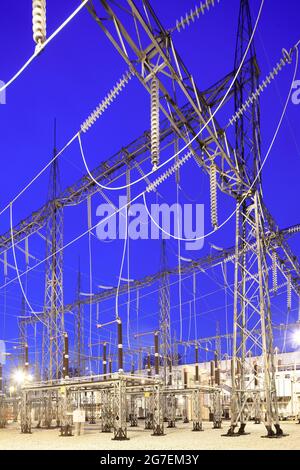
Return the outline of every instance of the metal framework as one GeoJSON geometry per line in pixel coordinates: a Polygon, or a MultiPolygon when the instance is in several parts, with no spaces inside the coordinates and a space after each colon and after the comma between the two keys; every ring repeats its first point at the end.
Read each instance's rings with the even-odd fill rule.
{"type": "MultiPolygon", "coordinates": [[[[51,166],[49,197],[49,216],[47,220],[46,235],[46,267],[45,292],[44,321],[42,351],[42,373],[44,378],[58,378],[62,376],[63,358],[63,332],[64,334],[63,288],[63,209],[57,202],[57,196],[59,192],[59,176],[58,159],[55,159],[51,166]]],[[[54,156],[57,153],[55,144],[54,149],[54,156]]]]}
{"type": "Polygon", "coordinates": [[[171,334],[170,319],[170,298],[169,277],[167,274],[167,264],[166,241],[165,239],[162,240],[161,261],[161,268],[162,276],[160,280],[160,287],[159,291],[160,299],[160,320],[159,324],[160,336],[160,348],[163,364],[163,379],[166,386],[169,378],[168,375],[168,368],[170,363],[172,364],[171,334]]]}
{"type": "MultiPolygon", "coordinates": [[[[169,369],[174,361],[171,344],[169,279],[171,275],[184,274],[231,261],[234,263],[234,289],[231,424],[227,436],[243,436],[250,413],[254,408],[256,422],[263,420],[267,430],[267,437],[280,437],[284,435],[280,427],[276,395],[273,338],[273,328],[270,305],[271,288],[269,279],[270,261],[278,268],[296,292],[300,295],[300,265],[287,242],[288,237],[300,231],[300,225],[281,231],[263,203],[262,192],[260,141],[260,100],[254,100],[236,122],[234,148],[230,143],[224,130],[212,115],[212,111],[221,101],[228,88],[231,79],[241,62],[253,31],[248,0],[241,0],[234,70],[204,93],[199,91],[191,74],[176,51],[171,32],[165,29],[157,17],[148,0],[121,0],[117,3],[107,0],[91,0],[86,7],[130,69],[152,98],[152,135],[148,132],[94,170],[92,174],[96,180],[111,183],[135,169],[141,173],[140,164],[151,160],[155,168],[159,161],[159,154],[180,140],[186,144],[199,167],[209,175],[214,184],[214,197],[217,188],[236,200],[235,246],[168,270],[165,240],[163,240],[160,272],[143,279],[120,285],[118,295],[160,281],[160,349],[163,362],[163,388],[159,378],[158,335],[155,366],[156,380],[151,382],[151,366],[149,362],[151,389],[146,400],[146,427],[153,429],[153,436],[164,435],[164,413],[170,427],[175,427],[175,394],[171,389],[169,369]],[[246,360],[254,348],[260,351],[263,361],[263,374],[258,374],[257,366],[246,360]],[[198,136],[197,129],[199,124],[206,127],[198,136]],[[159,112],[166,118],[160,123],[159,112]],[[252,376],[255,384],[245,378],[252,376]]],[[[116,296],[116,289],[111,289],[84,299],[80,298],[81,284],[79,268],[76,301],[64,307],[63,292],[63,212],[65,206],[79,203],[99,191],[94,182],[86,175],[74,185],[60,192],[58,163],[55,159],[51,168],[51,181],[47,204],[13,228],[15,243],[19,243],[46,227],[46,270],[44,320],[42,351],[42,377],[51,381],[66,376],[66,359],[68,352],[63,355],[64,333],[64,310],[76,311],[75,340],[76,369],[78,376],[82,375],[83,339],[83,306],[116,296]]],[[[109,385],[101,386],[102,416],[102,432],[114,431],[114,440],[127,440],[126,412],[128,388],[134,384],[134,369],[130,380],[123,374],[122,325],[118,317],[119,374],[115,380],[107,381],[106,356],[106,344],[103,355],[105,359],[104,382],[109,385]]],[[[234,94],[235,110],[239,110],[247,98],[257,89],[259,82],[259,69],[253,42],[234,88],[228,96],[227,101],[234,94]]],[[[71,435],[69,386],[59,394],[42,393],[43,423],[50,427],[54,414],[53,406],[55,402],[62,435],[71,435]]],[[[218,362],[221,358],[221,338],[219,327],[215,338],[218,352],[216,364],[212,364],[214,427],[220,429],[222,420],[218,368],[218,362]]],[[[201,390],[197,376],[192,393],[192,418],[194,431],[202,431],[201,390]]],[[[21,432],[31,432],[30,401],[25,389],[21,402],[21,432]]],[[[36,316],[19,320],[21,342],[26,345],[26,326],[37,321],[36,316]]],[[[0,251],[4,252],[11,248],[11,233],[0,236],[0,251]]],[[[130,395],[131,424],[136,426],[137,420],[135,395],[130,395]]],[[[94,422],[94,391],[90,399],[90,420],[94,422]]],[[[217,214],[214,206],[213,226],[217,229],[217,214]]],[[[193,340],[198,345],[203,340],[193,340]]],[[[186,392],[186,404],[190,397],[186,392]]]]}
{"type": "MultiPolygon", "coordinates": [[[[256,346],[261,353],[263,361],[263,382],[260,386],[262,398],[266,405],[265,422],[268,437],[276,436],[281,437],[283,433],[280,427],[276,394],[272,321],[271,316],[269,289],[269,278],[267,260],[269,246],[265,239],[265,221],[263,215],[261,180],[260,137],[260,115],[259,100],[254,100],[252,104],[236,123],[236,142],[237,158],[240,174],[251,182],[251,192],[247,185],[241,184],[237,200],[236,221],[236,237],[233,338],[231,411],[231,426],[228,432],[228,436],[233,436],[235,429],[239,424],[238,435],[244,435],[248,417],[247,408],[250,402],[254,402],[251,381],[246,383],[246,375],[249,371],[249,364],[246,360],[247,355],[256,346]],[[253,332],[258,330],[260,332],[254,336],[253,332]],[[244,250],[250,246],[250,251],[244,250]],[[274,425],[276,433],[272,430],[274,425]]],[[[235,104],[236,110],[240,109],[247,96],[258,87],[259,73],[253,42],[248,52],[250,60],[243,66],[235,87],[235,104]]],[[[235,69],[240,64],[253,31],[248,0],[241,0],[235,62],[235,69]]]]}

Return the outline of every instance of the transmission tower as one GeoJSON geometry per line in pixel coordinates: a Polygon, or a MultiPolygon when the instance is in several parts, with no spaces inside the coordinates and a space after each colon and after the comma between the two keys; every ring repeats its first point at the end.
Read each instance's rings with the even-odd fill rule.
{"type": "MultiPolygon", "coordinates": [[[[253,365],[247,358],[255,346],[260,353],[262,361],[261,365],[262,369],[260,388],[265,406],[265,424],[268,437],[282,437],[282,431],[279,425],[275,383],[275,373],[273,355],[273,342],[270,305],[268,270],[267,260],[269,248],[265,233],[261,185],[261,179],[257,172],[261,169],[260,148],[260,111],[259,100],[255,100],[250,107],[236,123],[236,150],[239,169],[243,181],[248,181],[252,187],[251,191],[242,184],[238,187],[236,222],[235,278],[234,301],[233,347],[232,370],[231,425],[227,435],[234,435],[235,428],[239,425],[238,434],[243,436],[248,417],[251,413],[248,408],[255,402],[251,385],[253,374],[253,365]]],[[[254,44],[252,43],[235,87],[235,103],[236,111],[240,108],[247,97],[256,89],[258,84],[259,74],[254,44]]],[[[244,55],[253,31],[249,4],[248,0],[241,0],[240,5],[239,19],[235,61],[235,69],[237,69],[244,55]]]]}
{"type": "Polygon", "coordinates": [[[170,296],[169,277],[167,273],[167,264],[166,241],[165,239],[162,239],[161,258],[160,267],[163,274],[160,280],[160,287],[159,291],[160,299],[160,317],[159,324],[161,336],[160,344],[161,354],[163,361],[163,373],[164,383],[167,384],[168,378],[168,367],[172,360],[171,340],[170,323],[170,296]]]}
{"type": "MultiPolygon", "coordinates": [[[[45,325],[43,329],[42,362],[42,373],[45,378],[53,379],[61,377],[63,361],[63,341],[64,323],[63,300],[63,210],[57,199],[60,190],[59,177],[58,158],[51,163],[49,191],[48,194],[48,218],[46,226],[46,266],[44,319],[45,325]]],[[[54,128],[54,157],[57,153],[56,146],[56,122],[54,128]]]]}

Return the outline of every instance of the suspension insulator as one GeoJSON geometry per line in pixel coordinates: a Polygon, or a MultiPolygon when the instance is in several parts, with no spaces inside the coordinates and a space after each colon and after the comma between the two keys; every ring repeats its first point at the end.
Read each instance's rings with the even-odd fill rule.
{"type": "Polygon", "coordinates": [[[32,5],[32,14],[33,32],[33,36],[34,40],[39,48],[46,40],[46,0],[33,0],[32,5]]]}
{"type": "Polygon", "coordinates": [[[292,290],[291,277],[289,274],[287,281],[287,307],[290,311],[291,307],[292,295],[292,290]]]}
{"type": "Polygon", "coordinates": [[[159,84],[158,79],[154,76],[151,83],[151,155],[153,170],[156,170],[159,163],[160,137],[159,124],[159,84]]]}
{"type": "Polygon", "coordinates": [[[213,162],[210,166],[210,190],[211,212],[211,222],[214,229],[218,229],[218,223],[217,202],[217,173],[216,166],[213,162]]]}
{"type": "Polygon", "coordinates": [[[128,206],[127,207],[128,212],[130,211],[131,193],[131,189],[130,185],[131,179],[131,173],[129,168],[127,168],[126,171],[126,183],[127,189],[126,187],[127,202],[128,206]]]}
{"type": "Polygon", "coordinates": [[[274,293],[277,293],[278,288],[277,275],[277,255],[275,251],[272,254],[272,271],[273,287],[274,293]]]}

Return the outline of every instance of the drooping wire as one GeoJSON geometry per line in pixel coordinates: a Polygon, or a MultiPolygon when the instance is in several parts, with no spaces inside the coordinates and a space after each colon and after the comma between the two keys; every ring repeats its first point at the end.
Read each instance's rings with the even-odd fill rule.
{"type": "MultiPolygon", "coordinates": [[[[264,6],[264,0],[262,0],[260,8],[253,31],[243,58],[235,76],[229,88],[222,101],[217,108],[214,113],[206,123],[204,127],[199,131],[199,135],[207,125],[218,111],[227,97],[231,89],[235,82],[243,64],[249,49],[255,33],[261,15],[263,4],[264,6]]],[[[58,252],[64,249],[83,237],[87,233],[85,231],[67,244],[63,247],[56,251],[58,252]]],[[[276,132],[269,150],[270,151],[272,146],[274,142],[280,127],[287,107],[288,101],[287,102],[285,108],[276,132]]],[[[178,154],[180,153],[197,138],[197,134],[191,141],[178,152],[178,154]]],[[[54,254],[51,254],[35,266],[36,267],[43,262],[50,258],[54,254]]],[[[298,49],[296,48],[297,57],[296,64],[295,73],[296,73],[298,62],[298,49]]],[[[234,213],[221,225],[225,225],[228,221],[234,214],[234,213]]],[[[209,236],[213,231],[201,237],[201,239],[209,236]]],[[[102,223],[110,217],[116,214],[114,213],[107,217],[108,218],[103,219],[102,223]]],[[[24,192],[26,188],[30,186],[32,183],[31,181],[24,190],[21,191],[24,192]]],[[[139,197],[145,193],[140,193],[135,199],[139,198],[139,197]]],[[[144,201],[147,210],[146,202],[144,197],[144,201]]],[[[123,209],[121,207],[116,213],[123,209]]],[[[151,216],[150,216],[153,222],[156,223],[151,216]]],[[[9,282],[14,282],[15,279],[13,279],[9,282]]],[[[72,140],[77,137],[77,133],[72,140]]],[[[194,241],[197,239],[193,239],[190,241],[194,241]]],[[[288,99],[291,93],[291,88],[288,99]]],[[[15,199],[19,197],[20,193],[19,194],[15,199]]],[[[79,143],[80,141],[80,135],[79,137],[79,143]]],[[[173,156],[170,160],[175,157],[173,156]]],[[[36,175],[35,179],[38,177],[36,175]]],[[[268,157],[269,151],[267,155],[268,157]]],[[[133,184],[137,182],[131,183],[133,184]]],[[[167,162],[163,163],[166,164],[167,162]]],[[[149,210],[148,213],[149,216],[149,210]]]]}
{"type": "MultiPolygon", "coordinates": [[[[291,94],[293,89],[293,85],[295,81],[298,68],[299,57],[299,53],[296,47],[296,60],[294,72],[293,77],[286,101],[280,118],[274,134],[267,152],[258,171],[256,176],[250,186],[249,191],[253,188],[261,173],[270,154],[282,124],[290,99],[291,94]]],[[[142,194],[146,211],[151,220],[157,228],[167,236],[177,240],[179,238],[166,231],[158,224],[149,211],[148,206],[146,201],[146,197],[147,187],[146,192],[142,194]]],[[[221,228],[227,224],[236,213],[243,203],[247,196],[246,194],[242,199],[237,205],[234,211],[218,226],[217,230],[221,229],[221,228]]],[[[189,242],[193,242],[198,241],[204,239],[213,234],[216,230],[213,230],[201,236],[190,239],[186,238],[180,238],[181,241],[189,242]]]]}
{"type": "MultiPolygon", "coordinates": [[[[260,6],[253,30],[246,49],[243,57],[240,64],[230,85],[224,96],[214,112],[200,129],[198,133],[190,140],[174,155],[173,155],[163,163],[159,165],[158,169],[162,168],[188,148],[202,133],[214,118],[220,109],[226,101],[228,96],[232,89],[235,83],[245,61],[249,50],[256,32],[261,15],[265,0],[262,0],[260,6]]],[[[86,169],[89,175],[97,185],[103,189],[112,190],[119,190],[126,189],[126,185],[121,186],[117,187],[108,187],[102,185],[94,179],[87,165],[83,152],[80,134],[78,134],[78,138],[81,151],[82,158],[86,169]]],[[[145,175],[132,182],[131,181],[131,186],[136,184],[143,180],[147,177],[152,174],[152,170],[145,175]]]]}
{"type": "MultiPolygon", "coordinates": [[[[234,77],[226,93],[214,112],[195,136],[178,151],[177,155],[174,155],[160,165],[159,169],[167,164],[178,155],[182,153],[185,149],[195,141],[212,120],[223,105],[236,81],[242,67],[245,61],[256,31],[261,15],[264,3],[265,0],[262,0],[253,30],[243,57],[234,77]]],[[[103,189],[118,190],[125,189],[126,185],[118,188],[110,188],[99,184],[92,176],[86,164],[80,138],[80,132],[75,134],[60,152],[35,176],[17,195],[11,202],[15,202],[52,163],[74,140],[78,137],[83,160],[88,173],[95,183],[103,189]]],[[[131,182],[131,186],[143,180],[153,172],[149,172],[148,174],[144,175],[139,179],[131,182]]],[[[2,211],[1,209],[0,215],[10,207],[8,203],[2,211]]],[[[84,2],[80,5],[80,9],[86,4],[88,0],[84,0],[84,2]]],[[[9,83],[0,89],[0,92],[4,90],[8,85],[9,83]]],[[[298,51],[297,47],[298,43],[293,49],[298,51]]],[[[45,44],[50,41],[51,37],[49,37],[45,44]]],[[[74,12],[72,17],[80,10],[74,12]]],[[[61,26],[65,26],[66,22],[61,26]]]]}
{"type": "Polygon", "coordinates": [[[25,291],[21,281],[16,257],[14,238],[13,227],[13,205],[14,204],[10,203],[10,229],[12,244],[12,250],[15,268],[20,287],[23,297],[31,312],[36,318],[39,322],[41,322],[46,328],[47,326],[45,323],[41,318],[42,312],[35,312],[32,307],[28,299],[25,291]],[[39,316],[37,313],[41,314],[39,316]]]}
{"type": "Polygon", "coordinates": [[[116,320],[120,319],[119,310],[119,293],[122,275],[124,264],[126,251],[127,247],[128,231],[128,202],[126,205],[121,208],[120,212],[122,211],[121,210],[125,209],[125,218],[124,237],[124,241],[122,257],[121,262],[119,275],[118,280],[116,296],[115,301],[116,316],[116,320]]]}
{"type": "Polygon", "coordinates": [[[23,72],[39,54],[41,50],[45,48],[70,22],[84,7],[88,2],[90,0],[82,0],[82,2],[67,19],[63,22],[41,46],[25,63],[13,77],[3,85],[0,89],[0,94],[9,87],[23,72]]]}

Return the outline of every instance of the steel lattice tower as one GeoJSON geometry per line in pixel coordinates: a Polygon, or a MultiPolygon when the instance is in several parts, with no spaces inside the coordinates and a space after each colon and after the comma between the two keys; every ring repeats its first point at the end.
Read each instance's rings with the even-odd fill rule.
{"type": "MultiPolygon", "coordinates": [[[[46,379],[61,378],[63,359],[63,341],[64,323],[63,300],[63,209],[56,199],[60,190],[58,160],[57,158],[52,162],[50,174],[50,181],[48,197],[48,218],[46,226],[46,268],[45,291],[44,320],[46,325],[43,329],[42,364],[42,373],[46,379]]],[[[54,148],[54,156],[57,154],[55,141],[54,148]]],[[[56,135],[56,128],[54,133],[56,135]]]]}
{"type": "Polygon", "coordinates": [[[163,274],[160,280],[159,300],[160,302],[160,314],[159,325],[161,337],[160,344],[161,354],[163,361],[163,373],[164,383],[167,384],[168,376],[168,367],[172,360],[171,340],[170,323],[170,296],[169,277],[167,273],[167,264],[166,241],[164,238],[162,241],[161,256],[161,260],[160,264],[163,274]]]}
{"type": "MultiPolygon", "coordinates": [[[[239,169],[243,181],[247,181],[253,186],[250,191],[240,184],[237,200],[235,270],[232,378],[232,391],[231,404],[232,412],[231,425],[228,435],[233,435],[235,427],[239,425],[238,434],[244,434],[249,410],[255,401],[251,377],[254,375],[254,366],[250,357],[254,347],[262,359],[259,392],[265,406],[264,421],[269,436],[281,436],[282,432],[279,425],[274,372],[273,339],[270,305],[268,268],[267,261],[269,247],[266,240],[261,187],[261,179],[257,172],[261,169],[260,148],[260,111],[259,100],[255,100],[249,109],[236,123],[236,147],[239,169]],[[276,434],[271,426],[275,426],[276,434]]],[[[239,110],[245,100],[258,87],[259,72],[253,41],[235,87],[235,109],[239,110]]],[[[235,61],[235,69],[237,69],[243,58],[253,31],[248,0],[241,0],[235,61]]]]}

